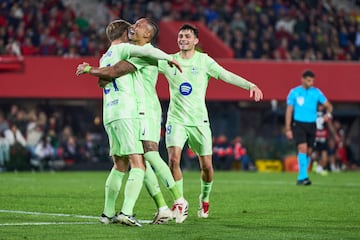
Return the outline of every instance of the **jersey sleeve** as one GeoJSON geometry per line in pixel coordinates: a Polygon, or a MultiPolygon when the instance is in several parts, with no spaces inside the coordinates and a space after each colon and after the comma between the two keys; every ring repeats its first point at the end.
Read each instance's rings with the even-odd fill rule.
{"type": "Polygon", "coordinates": [[[294,106],[294,96],[293,98],[294,95],[293,94],[294,90],[291,90],[288,95],[287,98],[286,103],[288,104],[286,105],[294,106]]]}
{"type": "Polygon", "coordinates": [[[168,65],[167,61],[161,60],[159,61],[158,62],[158,68],[159,72],[163,73],[165,72],[168,65]]]}
{"type": "Polygon", "coordinates": [[[220,73],[223,69],[214,59],[207,55],[205,55],[205,64],[208,70],[208,74],[212,77],[216,79],[219,79],[220,73]]]}
{"type": "Polygon", "coordinates": [[[115,50],[116,48],[116,53],[115,53],[118,59],[126,59],[130,58],[130,50],[132,46],[131,44],[127,43],[123,43],[121,44],[117,44],[115,50]]]}
{"type": "Polygon", "coordinates": [[[207,66],[209,75],[217,79],[221,79],[228,83],[242,88],[248,90],[252,88],[255,84],[249,81],[244,78],[237,75],[227,70],[220,65],[213,59],[211,57],[207,56],[207,66]]]}
{"type": "Polygon", "coordinates": [[[150,66],[158,66],[158,62],[157,60],[146,57],[132,57],[126,60],[126,61],[130,63],[138,70],[146,66],[152,65],[150,66]]]}
{"type": "Polygon", "coordinates": [[[327,99],[323,93],[320,89],[318,89],[319,101],[322,105],[323,104],[328,101],[327,100],[327,99]]]}

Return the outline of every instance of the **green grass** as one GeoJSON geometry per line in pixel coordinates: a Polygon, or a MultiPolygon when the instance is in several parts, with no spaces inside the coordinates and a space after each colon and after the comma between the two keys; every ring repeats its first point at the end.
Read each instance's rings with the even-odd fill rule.
{"type": "MultiPolygon", "coordinates": [[[[102,225],[93,219],[64,216],[40,215],[0,212],[0,240],[17,239],[126,239],[170,239],[178,240],[197,239],[201,240],[210,239],[305,239],[327,240],[332,239],[360,239],[360,172],[352,172],[332,174],[326,177],[311,175],[313,185],[309,187],[295,186],[296,174],[284,173],[254,173],[232,172],[216,172],[211,199],[210,217],[206,219],[198,219],[196,215],[200,185],[198,172],[186,172],[184,176],[185,196],[190,203],[189,217],[183,224],[151,225],[144,224],[142,228],[129,227],[121,225],[102,225]],[[73,224],[34,225],[43,222],[50,223],[62,222],[73,224]],[[31,225],[4,225],[17,223],[21,224],[28,223],[31,225]],[[94,224],[74,224],[82,222],[94,222],[94,224]]],[[[58,172],[56,173],[0,173],[0,210],[14,210],[34,212],[72,214],[77,215],[100,216],[103,206],[103,188],[108,172],[58,172]]],[[[138,219],[150,220],[155,212],[155,205],[144,189],[134,209],[138,219]]],[[[170,205],[170,196],[167,190],[163,192],[170,205]]],[[[121,194],[117,208],[121,206],[121,194]]]]}

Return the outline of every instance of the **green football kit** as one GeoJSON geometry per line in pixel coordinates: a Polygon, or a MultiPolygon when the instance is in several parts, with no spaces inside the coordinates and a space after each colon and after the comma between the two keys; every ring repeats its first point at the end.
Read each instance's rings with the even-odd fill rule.
{"type": "Polygon", "coordinates": [[[211,77],[218,79],[222,79],[227,82],[244,88],[249,89],[255,85],[221,67],[217,62],[206,54],[195,51],[194,56],[189,59],[185,59],[181,58],[180,53],[173,54],[173,58],[178,61],[183,71],[181,74],[177,69],[170,68],[166,62],[162,61],[159,62],[159,71],[165,75],[169,83],[170,93],[170,102],[167,116],[166,131],[166,147],[177,146],[182,148],[188,139],[190,148],[196,153],[201,156],[212,154],[212,139],[207,109],[205,101],[205,97],[208,84],[211,77]]]}

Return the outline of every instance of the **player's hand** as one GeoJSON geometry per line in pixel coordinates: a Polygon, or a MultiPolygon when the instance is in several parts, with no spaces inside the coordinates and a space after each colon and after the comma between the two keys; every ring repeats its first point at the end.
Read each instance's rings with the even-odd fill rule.
{"type": "Polygon", "coordinates": [[[170,67],[174,67],[175,66],[182,74],[182,70],[178,62],[174,59],[172,61],[168,61],[168,65],[169,63],[170,67]]]}
{"type": "Polygon", "coordinates": [[[98,85],[100,88],[104,88],[110,81],[111,83],[111,80],[100,78],[98,80],[98,85]]]}
{"type": "Polygon", "coordinates": [[[77,77],[78,76],[82,74],[84,74],[84,70],[86,66],[89,66],[89,64],[85,62],[82,62],[84,63],[78,65],[76,73],[77,77]]]}
{"type": "Polygon", "coordinates": [[[256,86],[253,86],[250,90],[250,97],[251,99],[254,95],[254,100],[257,102],[263,99],[263,94],[261,90],[256,86]]]}
{"type": "Polygon", "coordinates": [[[293,133],[291,129],[287,129],[286,131],[285,129],[285,134],[286,138],[290,140],[293,139],[293,133]]]}

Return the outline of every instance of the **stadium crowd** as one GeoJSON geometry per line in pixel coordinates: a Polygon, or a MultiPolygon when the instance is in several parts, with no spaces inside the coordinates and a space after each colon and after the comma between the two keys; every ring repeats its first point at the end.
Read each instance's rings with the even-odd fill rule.
{"type": "Polygon", "coordinates": [[[68,111],[64,112],[64,110],[48,112],[34,108],[26,109],[13,104],[8,112],[0,111],[0,169],[7,170],[24,170],[35,169],[39,170],[60,168],[64,168],[78,163],[89,162],[95,163],[96,162],[109,160],[107,139],[99,116],[88,116],[80,118],[82,115],[86,115],[84,110],[81,115],[68,111]],[[93,117],[93,121],[89,120],[93,117]]]}
{"type": "MultiPolygon", "coordinates": [[[[187,1],[183,0],[166,1],[156,0],[152,1],[136,0],[128,1],[114,0],[98,1],[99,6],[107,8],[104,14],[109,15],[109,19],[122,18],[132,22],[143,16],[152,17],[159,21],[200,21],[206,25],[234,50],[236,58],[251,59],[296,60],[306,61],[323,60],[339,60],[358,61],[360,56],[360,16],[357,12],[346,12],[343,8],[338,8],[329,1],[309,0],[214,0],[187,1]]],[[[0,54],[51,55],[68,57],[89,56],[100,56],[106,48],[106,38],[103,29],[96,24],[97,19],[86,19],[81,12],[75,12],[70,6],[65,4],[60,0],[43,0],[39,1],[27,0],[19,1],[9,0],[0,2],[0,54]]],[[[353,1],[356,7],[360,7],[359,1],[353,1]]],[[[94,14],[95,18],[100,14],[94,14]]]]}

